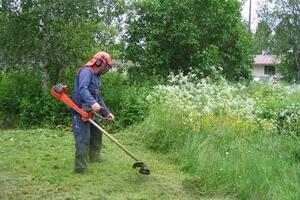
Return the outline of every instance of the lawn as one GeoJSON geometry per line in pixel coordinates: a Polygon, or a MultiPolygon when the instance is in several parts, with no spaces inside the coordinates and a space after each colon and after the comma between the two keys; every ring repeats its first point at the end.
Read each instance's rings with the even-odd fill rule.
{"type": "Polygon", "coordinates": [[[104,138],[103,159],[102,163],[89,164],[89,171],[85,174],[75,174],[73,171],[74,143],[72,133],[69,131],[41,129],[35,130],[0,130],[0,199],[100,199],[133,199],[131,200],[154,199],[227,199],[225,197],[213,196],[205,196],[197,191],[194,186],[197,182],[195,178],[183,174],[177,169],[175,165],[167,161],[166,155],[155,153],[145,149],[142,145],[138,144],[134,138],[128,137],[124,134],[117,134],[118,139],[136,154],[144,159],[151,169],[151,175],[148,176],[140,174],[131,167],[134,162],[115,145],[106,138],[104,138]]]}

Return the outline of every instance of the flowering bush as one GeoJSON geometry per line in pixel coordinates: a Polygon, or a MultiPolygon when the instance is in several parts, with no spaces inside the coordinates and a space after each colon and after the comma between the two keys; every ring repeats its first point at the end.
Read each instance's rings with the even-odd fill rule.
{"type": "Polygon", "coordinates": [[[249,86],[241,84],[231,84],[225,81],[227,80],[221,78],[217,83],[207,78],[197,80],[195,74],[191,73],[184,75],[181,73],[177,75],[171,74],[169,77],[169,84],[157,86],[147,99],[152,103],[157,102],[174,107],[175,106],[177,111],[180,112],[186,113],[192,122],[198,115],[198,117],[213,113],[216,115],[223,113],[231,113],[231,114],[241,118],[256,121],[267,120],[275,125],[280,132],[286,133],[292,129],[283,130],[282,127],[295,126],[295,121],[297,124],[300,111],[300,105],[295,99],[291,98],[296,95],[300,95],[300,90],[298,86],[293,86],[275,85],[266,83],[262,84],[258,83],[253,83],[249,86]]]}
{"type": "Polygon", "coordinates": [[[273,85],[266,83],[252,83],[248,85],[227,83],[222,77],[217,82],[207,78],[197,80],[196,75],[192,73],[186,75],[180,74],[176,75],[170,74],[168,84],[155,87],[153,91],[147,98],[151,105],[148,117],[135,130],[141,134],[145,142],[150,148],[171,154],[182,170],[202,180],[202,185],[199,189],[201,193],[234,192],[242,199],[266,199],[271,196],[278,200],[283,196],[295,196],[300,195],[300,191],[290,186],[300,184],[299,179],[293,175],[298,170],[299,151],[294,149],[298,144],[294,137],[298,138],[300,125],[300,106],[297,102],[300,96],[298,86],[273,85]],[[275,190],[271,184],[280,185],[281,190],[275,190]],[[286,184],[281,183],[283,179],[287,180],[286,184]],[[293,137],[284,137],[289,134],[293,137]]]}

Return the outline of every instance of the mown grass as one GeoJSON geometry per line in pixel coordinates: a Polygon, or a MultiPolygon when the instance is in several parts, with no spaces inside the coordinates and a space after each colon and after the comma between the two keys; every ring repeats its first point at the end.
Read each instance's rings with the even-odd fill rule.
{"type": "Polygon", "coordinates": [[[137,138],[129,137],[125,134],[118,135],[117,138],[139,156],[145,159],[151,170],[151,176],[141,175],[130,167],[134,162],[106,138],[104,140],[103,155],[104,159],[102,163],[93,164],[89,164],[89,172],[82,175],[73,173],[74,145],[72,133],[67,131],[39,129],[26,131],[20,130],[4,131],[0,131],[0,199],[70,199],[115,199],[119,200],[126,199],[138,200],[159,199],[227,199],[223,196],[218,197],[214,195],[204,196],[198,192],[197,186],[198,182],[194,177],[181,174],[176,166],[167,162],[164,155],[147,151],[141,146],[137,138]]]}

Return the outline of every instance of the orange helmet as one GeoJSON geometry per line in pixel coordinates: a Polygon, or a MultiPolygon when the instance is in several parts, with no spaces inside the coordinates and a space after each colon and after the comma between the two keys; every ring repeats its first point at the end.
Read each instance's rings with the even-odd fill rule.
{"type": "Polygon", "coordinates": [[[107,65],[111,65],[112,60],[110,55],[108,53],[101,51],[97,53],[84,65],[87,66],[91,66],[95,64],[98,60],[102,61],[103,63],[107,65]]]}

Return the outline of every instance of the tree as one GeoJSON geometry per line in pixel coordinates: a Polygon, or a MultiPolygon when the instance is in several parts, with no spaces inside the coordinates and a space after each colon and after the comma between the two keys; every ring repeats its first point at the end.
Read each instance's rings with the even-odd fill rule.
{"type": "Polygon", "coordinates": [[[256,31],[254,35],[254,39],[255,45],[254,54],[258,54],[256,55],[263,54],[269,54],[271,50],[272,31],[270,27],[266,21],[260,21],[258,24],[256,31]]]}
{"type": "Polygon", "coordinates": [[[300,0],[283,0],[277,1],[269,0],[261,6],[260,11],[260,17],[267,21],[271,26],[275,32],[274,41],[274,47],[273,52],[274,52],[282,56],[284,63],[289,63],[286,67],[290,66],[292,69],[285,71],[293,71],[292,68],[297,69],[294,72],[296,80],[299,84],[300,80],[300,0]],[[292,57],[289,55],[292,53],[292,57]],[[295,66],[292,66],[294,62],[295,66]]]}
{"type": "Polygon", "coordinates": [[[115,27],[111,26],[114,16],[118,16],[123,8],[122,0],[88,0],[84,1],[78,0],[52,1],[44,0],[2,0],[0,10],[0,53],[6,66],[28,66],[41,67],[46,73],[46,77],[50,75],[50,81],[55,82],[60,81],[62,68],[81,65],[84,58],[87,59],[91,54],[100,49],[109,51],[115,46],[115,39],[117,32],[115,27]]]}
{"type": "Polygon", "coordinates": [[[230,80],[251,79],[251,37],[242,21],[240,10],[241,4],[236,0],[221,1],[211,0],[193,0],[189,1],[175,0],[148,0],[138,1],[133,2],[133,10],[128,21],[127,41],[128,45],[127,52],[127,57],[131,60],[140,65],[140,69],[148,74],[152,73],[154,69],[156,72],[165,76],[171,71],[179,71],[188,72],[190,68],[198,69],[205,75],[213,74],[218,69],[223,68],[222,73],[230,80]]]}

